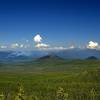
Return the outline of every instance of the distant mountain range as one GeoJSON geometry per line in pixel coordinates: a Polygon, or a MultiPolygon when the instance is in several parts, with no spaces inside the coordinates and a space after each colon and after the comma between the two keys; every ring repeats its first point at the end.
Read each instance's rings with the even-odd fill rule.
{"type": "Polygon", "coordinates": [[[54,51],[40,50],[34,51],[36,50],[30,51],[0,51],[0,62],[12,62],[19,61],[23,61],[28,60],[26,61],[30,60],[40,58],[44,56],[47,57],[45,56],[52,55],[57,55],[55,56],[60,57],[66,59],[83,59],[87,58],[91,56],[95,56],[96,58],[100,59],[100,50],[90,49],[83,49],[85,50],[81,49],[69,49],[71,50],[66,50],[54,51]]]}
{"type": "Polygon", "coordinates": [[[59,61],[57,62],[61,61],[65,60],[64,59],[58,56],[54,55],[47,55],[42,57],[41,57],[37,59],[36,60],[36,61],[41,62],[49,62],[47,61],[51,62],[49,61],[54,62],[59,61]]]}
{"type": "Polygon", "coordinates": [[[95,56],[96,58],[100,59],[100,50],[92,49],[72,49],[70,50],[66,50],[57,52],[57,55],[64,58],[71,59],[85,59],[91,56],[95,56]]]}

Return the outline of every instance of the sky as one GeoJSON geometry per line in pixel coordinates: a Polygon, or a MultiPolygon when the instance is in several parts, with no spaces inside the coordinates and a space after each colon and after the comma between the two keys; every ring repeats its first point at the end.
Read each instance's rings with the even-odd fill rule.
{"type": "Polygon", "coordinates": [[[46,48],[50,46],[51,47],[55,47],[55,48],[59,47],[63,47],[65,48],[70,45],[72,49],[75,46],[80,46],[82,47],[88,45],[87,47],[92,44],[95,44],[96,48],[99,45],[100,41],[100,1],[98,0],[0,0],[0,47],[3,49],[12,48],[22,48],[33,49],[37,47],[44,47],[46,48]],[[33,40],[37,35],[40,36],[41,40],[37,42],[33,40]]]}

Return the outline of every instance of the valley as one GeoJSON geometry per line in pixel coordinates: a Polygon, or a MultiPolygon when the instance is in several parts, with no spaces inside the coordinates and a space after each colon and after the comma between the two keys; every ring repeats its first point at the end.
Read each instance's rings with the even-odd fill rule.
{"type": "MultiPolygon", "coordinates": [[[[94,100],[99,100],[100,98],[100,60],[90,59],[82,60],[76,59],[73,60],[63,59],[57,56],[52,56],[48,55],[50,56],[45,56],[40,58],[36,60],[32,60],[27,62],[19,62],[11,64],[12,63],[4,64],[0,65],[0,93],[4,95],[6,99],[7,100],[14,100],[17,94],[18,97],[18,92],[20,92],[18,89],[20,84],[23,86],[21,87],[24,92],[24,93],[20,95],[25,99],[22,100],[57,100],[58,96],[56,95],[59,95],[57,91],[61,91],[62,94],[65,94],[64,93],[68,95],[68,97],[65,97],[69,100],[91,100],[91,98],[94,98],[94,100]],[[91,91],[93,92],[91,95],[91,91]],[[94,94],[95,92],[95,96],[94,94]]],[[[62,99],[58,99],[61,100],[67,100],[62,98],[66,98],[62,96],[61,96],[62,99]]]]}

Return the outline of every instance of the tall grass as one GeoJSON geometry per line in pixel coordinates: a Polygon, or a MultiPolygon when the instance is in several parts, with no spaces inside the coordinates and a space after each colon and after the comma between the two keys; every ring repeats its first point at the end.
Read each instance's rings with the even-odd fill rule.
{"type": "Polygon", "coordinates": [[[74,93],[73,96],[70,92],[69,94],[67,90],[67,92],[63,89],[65,88],[59,87],[58,88],[55,92],[55,99],[52,99],[52,96],[51,98],[47,97],[46,96],[41,99],[40,96],[32,95],[26,95],[24,90],[24,86],[21,84],[19,84],[17,88],[18,88],[17,92],[14,96],[14,99],[11,99],[11,96],[9,97],[10,96],[6,97],[7,96],[2,93],[0,95],[0,100],[100,100],[100,94],[98,99],[98,96],[94,88],[93,87],[87,95],[83,94],[85,93],[77,95],[77,92],[74,96],[74,93]]]}

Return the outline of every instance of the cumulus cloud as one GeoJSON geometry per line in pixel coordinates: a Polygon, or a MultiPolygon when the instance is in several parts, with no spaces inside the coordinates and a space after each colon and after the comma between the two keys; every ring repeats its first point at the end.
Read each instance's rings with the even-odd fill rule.
{"type": "Polygon", "coordinates": [[[69,49],[61,46],[58,47],[53,47],[41,48],[39,49],[41,50],[54,51],[59,51],[69,49]]]}
{"type": "Polygon", "coordinates": [[[35,43],[41,43],[42,42],[42,38],[38,33],[33,39],[35,43]]]}
{"type": "Polygon", "coordinates": [[[50,46],[47,44],[42,42],[43,39],[38,33],[33,39],[35,43],[35,47],[39,49],[48,48],[50,46]]]}
{"type": "Polygon", "coordinates": [[[23,48],[25,46],[22,44],[20,44],[20,48],[23,48]]]}
{"type": "Polygon", "coordinates": [[[87,48],[91,49],[95,49],[100,47],[98,43],[93,41],[90,41],[87,46],[87,48]]]}
{"type": "Polygon", "coordinates": [[[48,45],[43,43],[39,43],[35,45],[35,47],[40,48],[46,48],[50,46],[48,45]]]}
{"type": "Polygon", "coordinates": [[[43,39],[38,33],[33,39],[35,43],[35,47],[41,50],[63,50],[70,49],[74,49],[75,47],[76,46],[72,45],[68,47],[59,46],[57,47],[51,47],[47,44],[42,42],[43,39]]]}
{"type": "Polygon", "coordinates": [[[0,48],[2,49],[6,49],[8,47],[4,45],[1,45],[0,48]]]}
{"type": "Polygon", "coordinates": [[[66,48],[61,46],[59,47],[55,47],[51,49],[58,50],[65,50],[66,48]]]}
{"type": "Polygon", "coordinates": [[[21,49],[30,47],[30,45],[28,44],[22,44],[15,43],[11,44],[10,48],[14,49],[21,48],[21,49]]]}
{"type": "Polygon", "coordinates": [[[11,44],[11,48],[18,48],[19,46],[19,44],[17,43],[13,43],[15,44],[11,44]]]}
{"type": "Polygon", "coordinates": [[[74,49],[75,47],[76,46],[72,45],[67,48],[69,49],[74,49]]]}
{"type": "Polygon", "coordinates": [[[28,45],[24,45],[24,48],[28,48],[31,47],[30,44],[26,44],[28,45]]]}

